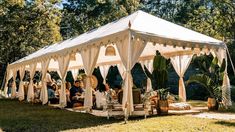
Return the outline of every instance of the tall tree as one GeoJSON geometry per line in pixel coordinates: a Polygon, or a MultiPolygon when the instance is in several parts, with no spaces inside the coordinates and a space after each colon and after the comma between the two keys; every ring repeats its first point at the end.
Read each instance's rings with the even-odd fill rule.
{"type": "Polygon", "coordinates": [[[140,4],[139,5],[139,0],[119,0],[121,1],[113,0],[68,0],[67,2],[63,4],[64,9],[63,13],[61,32],[64,38],[66,39],[85,32],[103,25],[118,19],[131,13],[135,11],[139,8],[140,4]]]}
{"type": "Polygon", "coordinates": [[[62,40],[60,33],[60,20],[61,14],[59,9],[54,5],[59,1],[55,0],[50,1],[46,0],[8,0],[6,1],[0,1],[0,55],[1,53],[0,62],[4,64],[10,63],[27,55],[32,52],[46,45],[62,40]]]}

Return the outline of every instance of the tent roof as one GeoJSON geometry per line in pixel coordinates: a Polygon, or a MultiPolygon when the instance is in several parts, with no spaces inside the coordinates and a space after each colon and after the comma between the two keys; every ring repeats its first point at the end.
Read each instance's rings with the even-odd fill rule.
{"type": "MultiPolygon", "coordinates": [[[[114,42],[121,39],[124,37],[123,34],[128,31],[131,31],[133,36],[153,43],[165,44],[163,46],[159,46],[158,49],[160,48],[163,51],[170,50],[167,52],[173,52],[177,51],[177,48],[172,48],[165,46],[166,45],[184,47],[192,48],[190,47],[204,48],[206,47],[211,49],[214,48],[220,48],[220,47],[224,48],[224,43],[221,41],[213,38],[191,30],[175,24],[149,14],[142,11],[137,11],[137,12],[113,22],[107,24],[98,28],[82,34],[78,36],[43,48],[9,65],[11,66],[18,65],[28,65],[29,63],[36,62],[40,61],[46,58],[55,58],[60,55],[68,53],[75,53],[85,49],[90,47],[88,46],[100,46],[105,45],[109,43],[116,43],[114,42]]],[[[148,55],[148,50],[145,50],[143,54],[148,55]]],[[[153,48],[150,46],[145,48],[150,50],[153,48]]],[[[107,62],[111,59],[106,59],[107,62]]]]}

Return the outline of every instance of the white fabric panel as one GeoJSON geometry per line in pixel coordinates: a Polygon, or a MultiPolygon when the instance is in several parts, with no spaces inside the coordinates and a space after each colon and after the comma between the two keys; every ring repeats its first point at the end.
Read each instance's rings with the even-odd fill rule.
{"type": "Polygon", "coordinates": [[[77,79],[78,74],[79,70],[80,69],[73,69],[71,70],[74,81],[78,80],[77,79]]]}
{"type": "Polygon", "coordinates": [[[179,81],[179,96],[182,100],[184,103],[186,100],[186,94],[184,82],[183,78],[184,74],[188,67],[191,61],[193,55],[184,55],[180,56],[177,56],[169,58],[171,59],[171,62],[176,72],[180,78],[179,81]]]}
{"type": "Polygon", "coordinates": [[[227,57],[226,50],[221,48],[219,48],[218,51],[215,51],[215,54],[218,59],[218,65],[221,66],[223,61],[223,59],[225,59],[225,63],[226,65],[223,78],[222,91],[222,97],[223,95],[222,101],[225,106],[230,106],[232,105],[231,98],[231,92],[230,88],[231,90],[230,80],[227,73],[227,57]]]}
{"type": "Polygon", "coordinates": [[[110,66],[111,65],[106,65],[102,66],[99,66],[100,71],[103,78],[103,83],[105,84],[106,83],[106,79],[110,66]]]}
{"type": "Polygon", "coordinates": [[[114,48],[116,52],[115,51],[116,55],[114,56],[106,56],[105,54],[106,50],[106,46],[102,46],[100,47],[100,51],[99,56],[97,62],[97,66],[104,65],[117,64],[121,63],[121,61],[119,53],[117,50],[117,49],[116,45],[112,45],[114,48]]]}
{"type": "Polygon", "coordinates": [[[36,68],[37,64],[38,63],[34,63],[30,64],[30,80],[28,88],[27,100],[28,102],[32,102],[34,99],[34,93],[33,84],[33,80],[36,68]]]}
{"type": "Polygon", "coordinates": [[[122,42],[117,43],[117,48],[121,59],[126,71],[124,72],[125,74],[123,89],[123,99],[122,104],[124,111],[126,108],[128,116],[129,115],[131,115],[134,110],[133,105],[133,98],[132,93],[133,81],[132,77],[131,72],[132,67],[134,66],[144,49],[146,45],[146,43],[142,43],[141,41],[133,41],[131,44],[131,36],[129,33],[128,38],[127,38],[122,42]]]}
{"type": "MultiPolygon", "coordinates": [[[[215,54],[218,59],[218,64],[220,67],[223,61],[223,59],[226,59],[226,50],[221,48],[219,48],[218,51],[215,51],[215,54]]],[[[214,57],[215,57],[215,56],[214,55],[214,57]]]]}
{"type": "Polygon", "coordinates": [[[122,78],[124,81],[125,76],[124,78],[124,72],[125,68],[124,68],[123,64],[117,64],[117,67],[122,78]]]}
{"type": "Polygon", "coordinates": [[[105,92],[100,92],[98,89],[95,93],[96,100],[96,104],[97,108],[102,108],[102,106],[106,105],[106,97],[105,92]]]}
{"type": "Polygon", "coordinates": [[[230,80],[227,73],[225,71],[223,78],[222,91],[222,95],[223,99],[222,97],[223,100],[222,101],[225,106],[232,106],[231,96],[231,92],[230,88],[231,90],[230,80]]]}
{"type": "Polygon", "coordinates": [[[152,91],[152,84],[151,80],[147,75],[145,71],[145,67],[144,69],[145,64],[143,64],[147,61],[143,62],[140,62],[140,63],[145,74],[147,78],[147,81],[146,92],[152,91]]]}
{"type": "Polygon", "coordinates": [[[59,67],[59,74],[62,80],[62,82],[60,96],[59,102],[61,107],[65,107],[67,105],[66,96],[66,85],[65,87],[66,80],[65,80],[66,78],[68,66],[69,66],[70,56],[69,54],[68,54],[64,56],[60,56],[58,59],[59,67]]]}
{"type": "Polygon", "coordinates": [[[23,66],[19,68],[20,80],[19,88],[18,93],[18,98],[20,101],[24,100],[24,84],[23,80],[25,72],[25,66],[23,66]]]}
{"type": "Polygon", "coordinates": [[[82,50],[81,53],[83,63],[85,71],[87,75],[86,85],[85,94],[84,106],[90,108],[92,107],[92,91],[91,82],[90,78],[94,69],[98,58],[99,52],[100,47],[91,47],[86,50],[82,50]]]}
{"type": "Polygon", "coordinates": [[[4,92],[4,93],[7,98],[8,86],[8,82],[13,75],[12,69],[9,69],[9,67],[7,67],[6,74],[6,80],[5,78],[6,83],[5,81],[4,92]]]}
{"type": "Polygon", "coordinates": [[[149,14],[142,11],[137,11],[136,13],[138,14],[134,22],[131,27],[131,29],[143,32],[160,36],[167,38],[174,38],[179,40],[183,40],[187,41],[194,42],[217,43],[221,43],[221,41],[215,39],[197,32],[191,30],[178,25],[167,21],[163,19],[159,18],[149,14]]]}
{"type": "Polygon", "coordinates": [[[224,72],[223,80],[222,89],[222,97],[223,95],[222,101],[225,106],[230,106],[232,105],[231,98],[231,92],[230,87],[231,89],[230,80],[227,74],[227,62],[228,64],[227,59],[226,50],[221,48],[220,47],[217,51],[215,50],[212,52],[211,52],[213,56],[213,57],[217,57],[218,59],[218,64],[220,67],[223,61],[224,58],[226,63],[226,68],[224,72]]]}
{"type": "Polygon", "coordinates": [[[50,59],[48,59],[46,60],[41,62],[41,64],[42,70],[41,68],[42,74],[41,78],[42,86],[40,94],[40,99],[42,102],[42,104],[46,104],[48,101],[48,95],[47,86],[47,82],[46,77],[48,68],[50,61],[50,59]]]}
{"type": "Polygon", "coordinates": [[[15,69],[13,69],[13,79],[11,93],[11,97],[12,99],[16,98],[16,82],[17,70],[15,69]]]}
{"type": "MultiPolygon", "coordinates": [[[[20,64],[24,62],[28,61],[27,64],[32,62],[33,59],[40,58],[51,57],[51,55],[56,56],[62,52],[64,53],[68,51],[75,50],[82,50],[86,49],[88,45],[100,46],[103,42],[106,43],[112,43],[122,39],[123,33],[128,31],[129,29],[128,23],[130,22],[131,26],[131,31],[134,33],[142,34],[147,41],[151,38],[157,39],[160,38],[162,39],[158,41],[159,44],[161,40],[168,45],[169,38],[174,39],[175,43],[187,42],[191,45],[196,46],[197,42],[201,44],[208,44],[208,45],[224,47],[223,42],[212,38],[180,26],[175,24],[156,17],[146,13],[142,11],[137,11],[137,12],[113,22],[105,25],[76,37],[71,39],[66,40],[46,47],[38,51],[11,64],[12,66],[15,64],[20,64]]],[[[143,56],[148,55],[153,55],[154,50],[152,50],[151,45],[148,44],[147,49],[143,51],[143,56]]],[[[49,70],[53,70],[58,69],[58,65],[54,64],[54,65],[49,64],[49,70]]],[[[111,60],[105,59],[107,58],[102,58],[98,63],[106,62],[111,60]]],[[[76,63],[78,67],[80,63],[76,63]]],[[[39,69],[40,65],[36,68],[39,69]]],[[[159,47],[163,47],[162,45],[159,47]]],[[[170,49],[166,49],[166,51],[170,49]]]]}

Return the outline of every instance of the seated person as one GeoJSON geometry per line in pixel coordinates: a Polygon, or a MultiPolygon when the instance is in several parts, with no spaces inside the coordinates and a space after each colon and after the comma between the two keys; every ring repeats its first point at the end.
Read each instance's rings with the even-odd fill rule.
{"type": "Polygon", "coordinates": [[[70,82],[66,82],[66,93],[67,107],[69,108],[73,107],[72,106],[70,98],[70,93],[71,83],[70,82]]]}
{"type": "Polygon", "coordinates": [[[54,91],[52,86],[48,86],[48,102],[49,100],[51,104],[55,104],[59,102],[59,100],[55,95],[55,91],[54,91]]]}
{"type": "Polygon", "coordinates": [[[118,99],[117,98],[115,90],[111,89],[109,85],[109,84],[106,83],[105,86],[105,91],[108,103],[109,102],[110,103],[114,101],[114,99],[118,99]]]}
{"type": "Polygon", "coordinates": [[[34,100],[35,102],[39,102],[40,94],[40,90],[37,85],[36,83],[38,82],[35,80],[33,80],[33,84],[34,94],[34,100]]]}
{"type": "Polygon", "coordinates": [[[76,103],[82,104],[83,106],[84,98],[82,98],[82,95],[84,91],[80,86],[80,81],[78,80],[77,79],[74,83],[74,84],[70,90],[70,99],[72,104],[74,105],[76,103]]]}
{"type": "Polygon", "coordinates": [[[106,98],[105,89],[105,85],[103,84],[99,84],[101,85],[97,88],[99,89],[94,92],[95,96],[95,102],[96,108],[101,109],[99,108],[103,108],[104,105],[107,105],[106,98]]]}

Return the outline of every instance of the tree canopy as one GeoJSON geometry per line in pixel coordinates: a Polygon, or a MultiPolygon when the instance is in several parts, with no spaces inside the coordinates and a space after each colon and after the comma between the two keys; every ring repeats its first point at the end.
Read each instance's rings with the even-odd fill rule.
{"type": "Polygon", "coordinates": [[[6,1],[0,1],[0,55],[1,53],[0,62],[4,64],[10,63],[27,55],[30,53],[39,49],[46,45],[54,43],[63,39],[60,34],[60,29],[61,13],[59,9],[54,5],[58,2],[56,1],[32,0],[28,1],[24,0],[8,0],[6,1]]]}

